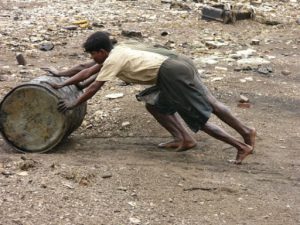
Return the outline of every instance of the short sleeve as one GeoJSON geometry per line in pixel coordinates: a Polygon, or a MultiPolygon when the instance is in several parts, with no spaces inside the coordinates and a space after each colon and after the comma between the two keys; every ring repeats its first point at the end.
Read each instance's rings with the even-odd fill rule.
{"type": "Polygon", "coordinates": [[[103,66],[100,71],[96,79],[98,81],[110,81],[116,78],[117,76],[122,70],[125,64],[126,63],[125,58],[121,53],[123,52],[116,52],[113,50],[109,56],[105,61],[103,64],[103,66]]]}

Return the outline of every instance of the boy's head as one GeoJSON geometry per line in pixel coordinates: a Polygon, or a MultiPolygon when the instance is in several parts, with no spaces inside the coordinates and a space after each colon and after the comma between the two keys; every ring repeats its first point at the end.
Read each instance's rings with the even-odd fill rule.
{"type": "Polygon", "coordinates": [[[106,52],[110,52],[112,50],[113,46],[111,41],[107,32],[102,32],[98,31],[89,36],[83,45],[85,51],[90,53],[94,51],[99,51],[102,49],[108,51],[106,52]]]}
{"type": "Polygon", "coordinates": [[[112,50],[113,46],[112,42],[109,37],[108,33],[98,31],[100,32],[96,32],[89,36],[83,45],[84,48],[86,52],[90,53],[92,58],[98,63],[103,63],[103,62],[106,58],[107,57],[109,52],[112,50]]]}

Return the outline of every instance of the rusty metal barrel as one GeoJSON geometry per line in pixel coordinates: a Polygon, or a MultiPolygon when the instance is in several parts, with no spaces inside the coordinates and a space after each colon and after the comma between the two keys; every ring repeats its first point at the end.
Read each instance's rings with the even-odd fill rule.
{"type": "Polygon", "coordinates": [[[50,150],[56,146],[65,138],[80,126],[86,113],[86,103],[64,113],[59,112],[57,109],[57,104],[60,99],[74,100],[83,92],[74,85],[67,86],[60,89],[54,89],[49,85],[43,82],[60,82],[65,78],[49,76],[42,76],[15,87],[6,95],[4,97],[0,104],[0,132],[7,143],[17,150],[23,152],[29,152],[33,153],[38,152],[45,152],[50,150]]]}

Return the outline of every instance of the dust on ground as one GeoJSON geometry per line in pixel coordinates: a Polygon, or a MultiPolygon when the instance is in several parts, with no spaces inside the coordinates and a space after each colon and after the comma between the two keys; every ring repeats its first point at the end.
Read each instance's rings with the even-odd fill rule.
{"type": "MultiPolygon", "coordinates": [[[[119,81],[108,84],[88,103],[88,111],[82,126],[71,135],[68,140],[49,153],[43,154],[19,154],[0,138],[0,225],[55,224],[115,225],[126,224],[255,224],[300,224],[300,162],[299,158],[300,144],[300,87],[299,70],[300,26],[296,22],[299,17],[299,1],[265,1],[261,7],[264,13],[271,14],[279,23],[273,26],[253,20],[245,20],[226,25],[216,21],[208,22],[199,18],[203,1],[186,1],[189,11],[181,5],[171,7],[164,1],[80,1],[11,1],[0,2],[0,94],[2,98],[13,87],[43,74],[39,67],[48,66],[64,69],[89,59],[80,46],[88,35],[97,30],[107,30],[120,41],[129,39],[121,34],[121,30],[138,31],[142,34],[138,41],[162,45],[192,57],[202,73],[203,82],[207,85],[217,98],[229,106],[235,115],[248,125],[256,128],[258,132],[255,154],[249,156],[240,167],[229,162],[235,157],[235,149],[200,132],[192,135],[198,140],[198,147],[185,152],[162,151],[156,147],[158,143],[169,140],[169,134],[161,128],[134,97],[144,86],[122,86],[119,81]],[[261,67],[244,67],[231,55],[246,49],[256,50],[252,55],[247,55],[246,59],[262,58],[270,62],[261,67]],[[29,65],[23,67],[16,65],[15,52],[22,52],[29,65]],[[241,94],[250,99],[251,108],[241,108],[236,106],[241,94]],[[76,28],[68,27],[75,20],[87,20],[95,24],[76,28]],[[50,51],[40,51],[39,46],[43,41],[55,47],[50,51]],[[123,93],[125,97],[109,100],[104,97],[112,93],[123,93]],[[259,40],[259,45],[251,45],[252,39],[259,40]]],[[[237,134],[213,116],[211,120],[238,138],[237,134]]]]}

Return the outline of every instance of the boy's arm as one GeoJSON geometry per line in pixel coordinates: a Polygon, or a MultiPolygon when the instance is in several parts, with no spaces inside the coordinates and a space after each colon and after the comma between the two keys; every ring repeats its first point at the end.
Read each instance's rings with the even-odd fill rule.
{"type": "Polygon", "coordinates": [[[94,96],[98,90],[100,90],[103,85],[106,82],[104,81],[95,81],[87,88],[86,88],[85,92],[74,101],[64,100],[60,100],[58,104],[58,109],[60,112],[64,112],[68,110],[72,109],[86,101],[94,96]]]}
{"type": "Polygon", "coordinates": [[[77,65],[65,71],[62,71],[60,72],[56,69],[52,67],[46,67],[40,68],[43,70],[53,75],[54,76],[61,76],[70,77],[78,73],[83,70],[91,67],[95,65],[97,63],[93,61],[91,61],[89,62],[77,65]]]}
{"type": "Polygon", "coordinates": [[[76,85],[79,89],[83,89],[87,87],[96,80],[96,79],[98,75],[99,74],[95,74],[91,76],[85,80],[81,82],[76,85]]]}
{"type": "Polygon", "coordinates": [[[102,65],[97,64],[89,68],[83,70],[78,73],[72,77],[69,78],[61,83],[57,83],[45,82],[47,83],[51,86],[56,89],[62,88],[62,87],[74,84],[77,84],[82,81],[85,80],[91,76],[99,72],[102,66],[102,65]]]}

